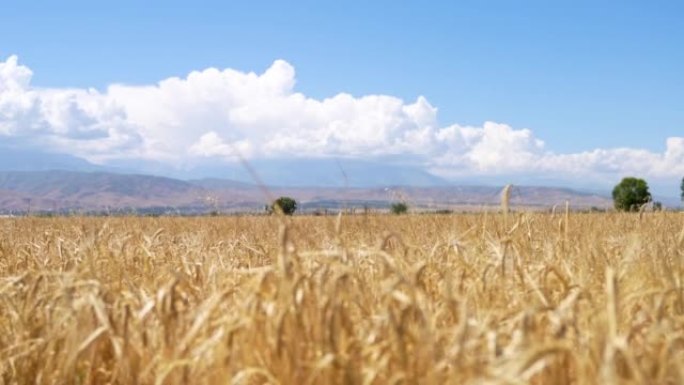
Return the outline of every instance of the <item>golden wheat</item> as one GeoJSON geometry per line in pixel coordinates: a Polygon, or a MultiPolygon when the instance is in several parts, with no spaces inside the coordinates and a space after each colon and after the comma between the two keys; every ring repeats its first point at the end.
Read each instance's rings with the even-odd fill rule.
{"type": "Polygon", "coordinates": [[[684,293],[683,289],[684,221],[681,215],[666,213],[616,214],[570,214],[567,209],[563,219],[540,213],[480,214],[389,216],[161,218],[12,218],[0,220],[0,380],[5,384],[534,384],[684,384],[684,293]]]}

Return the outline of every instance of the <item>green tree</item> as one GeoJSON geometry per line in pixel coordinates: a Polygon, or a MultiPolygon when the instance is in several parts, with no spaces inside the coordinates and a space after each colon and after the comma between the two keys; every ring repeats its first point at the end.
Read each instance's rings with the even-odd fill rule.
{"type": "Polygon", "coordinates": [[[680,187],[681,192],[680,196],[681,198],[681,200],[684,204],[684,178],[683,176],[680,187]]]}
{"type": "Polygon", "coordinates": [[[293,215],[297,208],[297,202],[293,199],[289,197],[280,197],[275,200],[271,206],[272,212],[281,213],[287,215],[293,215]]]}
{"type": "Polygon", "coordinates": [[[641,206],[651,201],[651,195],[649,191],[648,184],[642,179],[631,177],[626,177],[613,189],[612,194],[615,208],[620,211],[638,211],[641,206]]]}
{"type": "Polygon", "coordinates": [[[407,213],[408,211],[408,205],[404,202],[397,202],[391,204],[390,209],[391,213],[398,215],[407,213]]]}

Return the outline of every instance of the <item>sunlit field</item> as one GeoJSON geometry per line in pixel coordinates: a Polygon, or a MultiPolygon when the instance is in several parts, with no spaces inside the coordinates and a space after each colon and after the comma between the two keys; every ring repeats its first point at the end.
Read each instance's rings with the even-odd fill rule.
{"type": "Polygon", "coordinates": [[[540,213],[424,215],[368,215],[315,217],[83,218],[0,218],[0,380],[6,384],[570,384],[684,384],[684,214],[663,212],[635,214],[540,213]]]}

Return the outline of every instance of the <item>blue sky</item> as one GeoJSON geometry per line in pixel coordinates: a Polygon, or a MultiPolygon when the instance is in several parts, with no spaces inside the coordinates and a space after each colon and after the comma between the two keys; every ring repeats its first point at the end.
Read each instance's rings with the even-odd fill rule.
{"type": "MultiPolygon", "coordinates": [[[[533,137],[545,143],[539,152],[565,156],[589,151],[625,148],[663,155],[667,139],[684,137],[684,49],[684,24],[680,22],[684,7],[679,2],[517,1],[480,1],[408,2],[387,1],[211,2],[75,2],[28,2],[4,4],[0,17],[0,61],[17,54],[19,64],[33,71],[29,87],[58,90],[95,88],[104,95],[110,85],[150,86],[170,77],[184,78],[192,71],[230,68],[245,73],[263,74],[279,58],[295,70],[296,83],[290,91],[318,101],[346,92],[357,99],[367,95],[389,95],[410,105],[422,96],[437,110],[433,126],[443,128],[452,125],[483,127],[487,121],[506,125],[514,131],[529,129],[533,137]]],[[[232,132],[210,131],[218,134],[203,143],[221,143],[246,139],[232,132]]],[[[604,172],[606,160],[588,172],[604,172]]],[[[616,172],[631,171],[628,166],[612,165],[616,172]]],[[[525,172],[523,166],[504,172],[525,172]]],[[[334,153],[345,156],[345,145],[334,153]]],[[[477,166],[473,172],[492,170],[477,166]]],[[[671,150],[678,151],[679,142],[673,143],[671,150]]],[[[74,153],[89,158],[75,147],[74,153]]],[[[133,122],[140,127],[143,118],[133,122]]],[[[361,153],[356,147],[351,156],[361,153]]],[[[612,161],[620,157],[612,152],[612,161]]]]}

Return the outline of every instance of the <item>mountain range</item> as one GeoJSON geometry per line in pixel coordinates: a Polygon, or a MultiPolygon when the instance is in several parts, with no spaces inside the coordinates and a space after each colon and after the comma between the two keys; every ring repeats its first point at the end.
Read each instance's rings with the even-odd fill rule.
{"type": "MultiPolygon", "coordinates": [[[[278,196],[290,196],[296,199],[303,211],[349,208],[363,208],[382,209],[397,201],[407,201],[411,207],[425,210],[448,209],[464,210],[478,208],[484,205],[498,205],[502,186],[456,186],[445,184],[422,186],[400,186],[388,184],[384,186],[354,187],[310,186],[283,186],[261,185],[220,178],[207,178],[183,180],[172,178],[138,174],[127,174],[97,171],[70,171],[50,170],[46,171],[0,171],[0,213],[41,212],[138,212],[204,213],[213,211],[226,212],[244,211],[249,212],[262,211],[265,205],[278,196]]],[[[611,207],[611,201],[607,197],[563,188],[524,186],[517,186],[512,189],[511,204],[519,206],[545,208],[564,204],[567,199],[574,208],[611,207]]]]}
{"type": "MultiPolygon", "coordinates": [[[[424,188],[417,196],[435,204],[446,204],[454,199],[485,204],[493,203],[501,187],[508,183],[523,186],[561,186],[573,189],[530,187],[531,191],[543,191],[551,197],[542,199],[520,187],[520,198],[531,204],[556,204],[565,196],[579,205],[610,206],[607,200],[611,188],[620,180],[570,178],[562,176],[526,174],[504,175],[476,175],[452,176],[448,179],[432,174],[429,168],[419,156],[393,156],[354,158],[279,158],[251,159],[247,162],[232,161],[215,157],[186,159],[184,163],[163,162],[143,159],[110,159],[101,164],[95,164],[83,158],[38,147],[28,147],[19,142],[4,138],[0,143],[0,172],[46,172],[44,186],[37,182],[32,191],[5,188],[0,197],[0,209],[16,209],[29,206],[16,202],[30,200],[35,207],[69,208],[118,207],[202,207],[200,196],[218,196],[227,208],[268,200],[268,195],[277,195],[289,189],[306,196],[337,201],[352,195],[359,200],[377,200],[385,204],[391,199],[384,189],[393,186],[402,186],[406,189],[424,188]],[[186,186],[177,190],[163,184],[157,177],[172,179],[176,186],[186,186]],[[483,186],[489,195],[464,198],[467,194],[476,194],[477,186],[483,186]],[[93,180],[85,180],[62,172],[88,173],[93,180]],[[140,191],[128,192],[120,190],[127,184],[140,187],[140,191]],[[82,192],[71,194],[62,177],[71,178],[71,188],[82,192]],[[458,192],[458,199],[452,196],[459,186],[472,192],[458,192]],[[143,186],[154,182],[159,191],[153,191],[143,186]],[[258,185],[268,186],[272,193],[264,194],[258,185]],[[242,191],[225,191],[227,187],[243,187],[242,191]],[[244,190],[251,187],[253,191],[243,197],[244,190]],[[586,196],[596,196],[595,201],[589,202],[586,196]],[[336,189],[343,189],[344,194],[334,193],[336,189]],[[131,177],[132,182],[122,180],[126,176],[131,177]],[[323,196],[310,192],[323,191],[323,196]],[[111,175],[94,177],[98,173],[111,175]],[[92,187],[96,181],[100,187],[92,187]],[[57,175],[52,170],[61,170],[57,175]]],[[[681,207],[679,196],[679,181],[656,181],[648,181],[655,199],[667,207],[681,207]]],[[[454,170],[453,175],[458,175],[458,170],[454,170]]]]}

